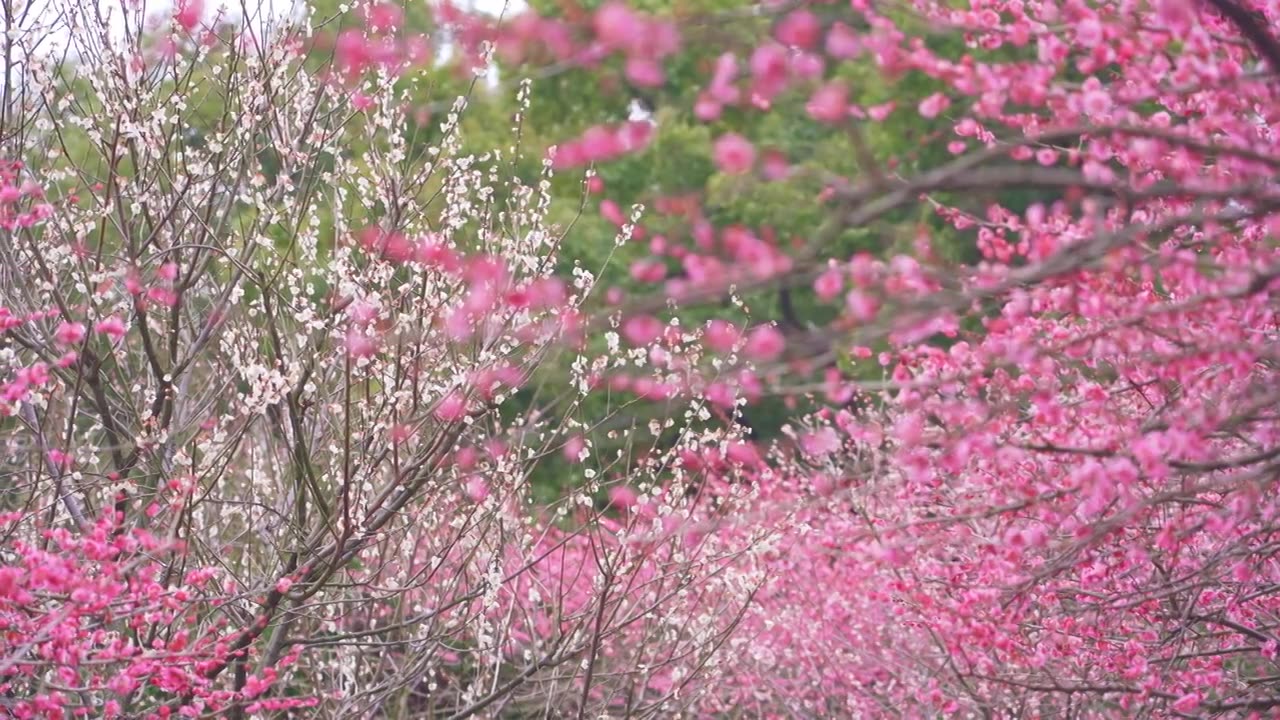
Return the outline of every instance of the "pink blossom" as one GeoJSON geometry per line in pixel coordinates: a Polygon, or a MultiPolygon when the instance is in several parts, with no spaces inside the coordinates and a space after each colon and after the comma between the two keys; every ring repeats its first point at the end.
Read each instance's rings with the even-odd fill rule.
{"type": "Polygon", "coordinates": [[[84,325],[80,323],[64,322],[60,324],[55,332],[55,341],[62,345],[75,345],[82,341],[86,335],[86,329],[84,325]]]}
{"type": "Polygon", "coordinates": [[[651,122],[643,120],[637,120],[624,123],[614,129],[624,152],[637,152],[647,147],[653,140],[656,126],[651,122]]]}
{"type": "Polygon", "coordinates": [[[346,309],[346,313],[352,323],[355,325],[363,327],[368,326],[376,320],[380,312],[379,306],[373,303],[362,300],[358,300],[351,303],[346,309]]]}
{"type": "Polygon", "coordinates": [[[120,340],[126,333],[127,329],[125,324],[119,317],[113,316],[100,321],[95,324],[95,332],[105,335],[114,340],[120,340]]]}
{"type": "Polygon", "coordinates": [[[399,28],[403,22],[403,12],[399,6],[384,1],[370,6],[365,11],[365,20],[370,29],[376,31],[387,31],[399,28]]]}
{"type": "Polygon", "coordinates": [[[883,122],[893,111],[896,107],[896,102],[891,101],[889,102],[880,104],[867,109],[867,115],[877,122],[883,122]]]}
{"type": "Polygon", "coordinates": [[[0,331],[6,331],[14,328],[19,327],[23,324],[23,320],[13,315],[9,309],[4,307],[0,307],[0,331]]]}
{"type": "Polygon", "coordinates": [[[352,358],[364,358],[371,357],[378,352],[378,341],[361,329],[352,328],[345,336],[344,345],[347,352],[352,358]]]}
{"type": "Polygon", "coordinates": [[[721,116],[723,109],[722,105],[709,96],[705,95],[700,95],[695,102],[694,107],[694,114],[697,119],[703,122],[712,122],[716,120],[721,116]]]}
{"type": "Polygon", "coordinates": [[[787,53],[784,47],[775,43],[766,43],[758,46],[752,53],[749,63],[754,82],[754,91],[765,99],[769,98],[781,91],[787,82],[788,70],[787,53]]]}
{"type": "Polygon", "coordinates": [[[651,315],[638,315],[627,318],[622,324],[621,331],[623,338],[630,344],[637,347],[649,345],[654,342],[661,336],[663,325],[661,321],[651,315]]]}
{"type": "Polygon", "coordinates": [[[924,428],[922,419],[916,414],[907,414],[898,419],[893,429],[893,433],[899,442],[908,447],[918,444],[922,440],[924,428]]]}
{"type": "Polygon", "coordinates": [[[461,264],[455,251],[447,246],[437,237],[429,236],[418,242],[414,249],[414,260],[424,265],[437,268],[446,272],[455,272],[461,264]]]}
{"type": "Polygon", "coordinates": [[[735,104],[740,101],[741,93],[735,84],[739,71],[737,57],[732,53],[726,52],[717,59],[711,82],[706,93],[707,100],[718,105],[725,104],[735,104]]]}
{"type": "Polygon", "coordinates": [[[1088,17],[1076,24],[1075,29],[1077,41],[1085,48],[1092,48],[1100,44],[1103,40],[1103,32],[1101,23],[1094,17],[1088,17]]]}
{"type": "Polygon", "coordinates": [[[806,9],[801,9],[792,12],[783,18],[775,30],[775,36],[782,44],[807,49],[816,45],[821,35],[821,22],[814,13],[806,9]]]}
{"type": "Polygon", "coordinates": [[[595,13],[593,21],[593,27],[598,38],[605,46],[615,48],[623,48],[631,46],[640,28],[641,18],[623,2],[613,0],[602,5],[595,13]]]}
{"type": "Polygon", "coordinates": [[[623,148],[617,133],[605,126],[598,125],[587,129],[581,138],[579,147],[585,160],[589,162],[597,162],[610,160],[621,154],[623,148]]]}
{"type": "Polygon", "coordinates": [[[717,352],[725,354],[733,351],[740,338],[741,334],[737,327],[723,320],[716,319],[709,322],[704,333],[704,339],[708,347],[717,352]]]}
{"type": "Polygon", "coordinates": [[[147,300],[166,307],[173,307],[177,305],[179,301],[178,295],[171,288],[165,287],[152,287],[147,291],[146,296],[147,300]]]}
{"type": "Polygon", "coordinates": [[[785,154],[776,150],[769,150],[762,154],[761,165],[762,174],[765,179],[772,181],[779,181],[787,179],[791,174],[791,165],[785,154]]]}
{"type": "Polygon", "coordinates": [[[846,307],[851,317],[860,322],[869,322],[875,318],[879,308],[877,300],[868,292],[855,288],[846,294],[846,307]]]}
{"type": "Polygon", "coordinates": [[[1175,711],[1179,713],[1193,713],[1200,707],[1203,697],[1197,692],[1191,692],[1183,695],[1175,700],[1170,707],[1175,711]]]}
{"type": "Polygon", "coordinates": [[[468,499],[475,503],[481,503],[490,496],[490,492],[488,484],[483,477],[476,475],[471,475],[466,480],[464,484],[464,490],[468,499]]]}
{"type": "Polygon", "coordinates": [[[568,438],[562,448],[562,452],[566,460],[571,463],[579,463],[583,452],[586,448],[586,444],[584,438],[580,435],[575,435],[568,438]]]}
{"type": "Polygon", "coordinates": [[[456,422],[466,417],[468,412],[466,400],[460,392],[453,391],[443,397],[437,405],[434,413],[437,418],[445,422],[456,422]]]}
{"type": "Polygon", "coordinates": [[[822,86],[811,96],[806,107],[808,114],[816,120],[826,123],[837,123],[845,119],[848,113],[847,102],[848,93],[847,89],[842,83],[832,82],[822,86]]]}
{"type": "Polygon", "coordinates": [[[840,439],[833,428],[825,427],[803,435],[800,439],[800,443],[803,450],[808,456],[819,457],[830,455],[840,448],[841,444],[840,439]]]}
{"type": "Polygon", "coordinates": [[[1196,12],[1190,0],[1155,0],[1156,17],[1168,28],[1179,33],[1186,32],[1196,20],[1196,12]]]}
{"type": "Polygon", "coordinates": [[[610,505],[623,511],[627,511],[633,508],[637,502],[639,496],[633,488],[625,485],[620,485],[610,488],[608,493],[610,505]]]}
{"type": "Polygon", "coordinates": [[[737,399],[737,394],[732,386],[727,383],[718,381],[709,384],[702,395],[708,402],[725,409],[730,409],[735,406],[737,399]]]}
{"type": "Polygon", "coordinates": [[[178,9],[174,16],[175,20],[179,26],[188,31],[192,30],[198,25],[203,14],[204,8],[203,0],[185,0],[178,4],[178,9]]]}
{"type": "Polygon", "coordinates": [[[733,442],[728,445],[725,451],[725,458],[735,465],[756,466],[763,462],[760,453],[756,445],[750,442],[742,441],[740,442],[733,442]]]}
{"type": "Polygon", "coordinates": [[[743,351],[746,356],[757,361],[769,362],[778,358],[785,349],[786,343],[782,333],[772,325],[762,325],[752,330],[748,336],[743,351]]]}
{"type": "Polygon", "coordinates": [[[645,87],[650,88],[663,86],[665,79],[665,74],[661,64],[650,58],[631,57],[626,61],[624,71],[628,80],[638,87],[645,87]]]}
{"type": "Polygon", "coordinates": [[[857,56],[862,49],[862,45],[856,33],[848,26],[841,22],[836,22],[829,28],[826,40],[826,52],[833,57],[841,59],[851,59],[857,56]]]}
{"type": "Polygon", "coordinates": [[[343,31],[338,35],[335,46],[335,58],[340,69],[350,76],[355,76],[364,72],[372,62],[372,58],[367,41],[361,32],[353,29],[343,31]]]}
{"type": "Polygon", "coordinates": [[[949,98],[945,95],[939,92],[931,95],[920,102],[918,109],[921,116],[927,118],[935,118],[940,114],[951,104],[949,98]]]}
{"type": "Polygon", "coordinates": [[[388,232],[377,226],[371,226],[358,232],[356,236],[357,243],[368,253],[393,263],[403,263],[414,257],[415,247],[401,232],[388,232]]]}
{"type": "Polygon", "coordinates": [[[1101,90],[1090,90],[1085,92],[1082,98],[1082,108],[1086,114],[1093,118],[1101,117],[1111,109],[1111,100],[1107,93],[1101,90]]]}
{"type": "Polygon", "coordinates": [[[667,269],[666,264],[657,260],[642,260],[632,264],[630,271],[632,278],[639,282],[652,283],[656,283],[661,281],[665,277],[667,269]]]}
{"type": "Polygon", "coordinates": [[[626,219],[621,209],[615,201],[608,199],[601,201],[600,208],[601,216],[607,221],[616,226],[620,227],[626,223],[626,219]]]}
{"type": "Polygon", "coordinates": [[[843,275],[838,268],[830,268],[818,276],[814,282],[814,290],[816,295],[821,299],[825,301],[829,301],[837,297],[843,288],[843,275]]]}
{"type": "Polygon", "coordinates": [[[714,148],[714,154],[715,162],[722,172],[729,174],[744,174],[750,171],[754,165],[756,157],[755,150],[751,143],[741,136],[735,133],[728,133],[717,139],[714,148]]]}
{"type": "Polygon", "coordinates": [[[789,67],[792,77],[797,80],[816,80],[823,76],[825,69],[825,63],[821,56],[807,52],[800,52],[789,56],[789,67]]]}

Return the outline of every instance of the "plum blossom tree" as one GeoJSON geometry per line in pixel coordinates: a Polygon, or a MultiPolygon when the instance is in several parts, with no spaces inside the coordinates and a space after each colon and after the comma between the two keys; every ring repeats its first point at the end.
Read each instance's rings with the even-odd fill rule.
{"type": "MultiPolygon", "coordinates": [[[[623,506],[592,505],[616,480],[604,476],[560,501],[531,507],[526,475],[542,457],[572,446],[574,462],[598,462],[567,398],[546,405],[544,415],[503,413],[547,356],[572,352],[581,394],[596,358],[579,352],[588,319],[582,306],[595,281],[585,267],[566,279],[553,274],[561,232],[545,222],[549,165],[528,184],[510,169],[520,151],[518,117],[512,145],[475,158],[458,152],[458,107],[444,119],[439,145],[410,149],[394,80],[413,65],[399,47],[369,48],[386,13],[370,13],[370,29],[339,39],[333,64],[308,68],[306,26],[287,24],[258,33],[218,25],[190,7],[158,20],[126,7],[126,25],[153,30],[121,38],[87,5],[71,7],[77,63],[33,53],[14,32],[8,48],[24,84],[6,119],[3,178],[5,377],[2,414],[12,457],[5,474],[0,707],[12,717],[245,717],[288,712],[310,716],[469,716],[549,708],[596,714],[625,693],[636,715],[655,715],[683,706],[690,663],[711,658],[759,582],[754,567],[735,562],[750,546],[688,537],[679,528],[709,511],[671,485],[671,503],[689,510],[643,521],[623,506]]],[[[642,466],[623,456],[608,467],[642,466]]]]}
{"type": "Polygon", "coordinates": [[[3,430],[11,442],[0,529],[0,709],[15,717],[391,717],[1260,716],[1280,712],[1277,363],[1279,50],[1275,2],[914,2],[884,6],[855,0],[710,7],[700,16],[664,17],[618,2],[496,19],[440,5],[424,37],[390,4],[355,7],[348,26],[305,17],[260,30],[225,25],[198,3],[156,20],[128,7],[123,39],[89,5],[69,8],[78,62],[41,56],[10,6],[1,176],[3,430]],[[468,83],[497,58],[505,79],[585,70],[656,100],[655,122],[607,118],[552,148],[526,147],[530,83],[511,87],[518,109],[505,147],[463,153],[465,95],[432,119],[415,106],[421,77],[441,46],[468,83]],[[709,125],[706,154],[732,183],[818,185],[824,224],[793,240],[737,219],[721,223],[712,200],[657,186],[623,198],[599,181],[595,165],[644,159],[663,138],[663,112],[686,112],[709,125]],[[617,231],[589,242],[647,250],[628,272],[640,292],[598,287],[601,268],[558,263],[575,230],[549,221],[555,174],[617,231]],[[845,134],[857,172],[792,159],[754,138],[788,105],[819,132],[845,134]],[[931,128],[915,158],[880,157],[866,135],[897,123],[931,128]],[[551,461],[578,468],[581,480],[550,501],[532,494],[531,473],[551,461]],[[868,68],[912,92],[867,105],[849,81],[868,68]],[[758,305],[781,288],[814,312],[769,323],[758,305]],[[696,93],[667,92],[668,70],[706,57],[696,93]],[[753,408],[780,402],[789,418],[772,439],[751,427],[753,408]],[[849,227],[881,240],[875,252],[846,252],[849,227]],[[766,24],[767,34],[718,32],[736,21],[766,24]],[[937,252],[942,237],[970,245],[964,254],[937,252]]]}
{"type": "MultiPolygon", "coordinates": [[[[1273,319],[1276,42],[1268,30],[1277,8],[1229,3],[934,5],[886,9],[853,2],[847,11],[828,2],[771,7],[772,39],[720,55],[693,112],[710,123],[735,107],[738,127],[794,97],[817,123],[839,123],[860,149],[860,178],[827,178],[830,221],[791,252],[761,231],[716,227],[694,211],[684,232],[669,227],[640,274],[686,304],[744,295],[763,286],[811,286],[837,317],[787,334],[784,357],[767,335],[712,322],[705,338],[728,362],[704,380],[705,398],[727,410],[777,393],[814,410],[771,448],[733,445],[724,458],[758,472],[759,512],[742,522],[752,529],[778,522],[784,548],[765,563],[772,577],[747,613],[735,672],[714,709],[764,714],[965,712],[983,714],[1245,714],[1275,709],[1271,535],[1274,531],[1273,319]],[[867,124],[912,112],[943,125],[937,162],[906,174],[859,139],[867,124]],[[917,202],[932,210],[937,221],[918,229],[909,255],[839,257],[831,241],[841,227],[881,227],[892,233],[892,213],[917,202]],[[861,61],[894,78],[930,78],[942,84],[910,105],[839,108],[841,68],[861,61]],[[941,261],[928,242],[942,224],[972,237],[977,261],[960,266],[941,261]],[[965,49],[948,55],[931,35],[962,35],[965,49]],[[1037,202],[1008,205],[1009,190],[1044,192],[1037,202]],[[740,365],[734,349],[756,365],[747,375],[724,371],[740,365]]],[[[774,183],[783,173],[757,165],[751,135],[721,123],[711,154],[724,172],[774,183]]],[[[657,305],[642,300],[630,312],[648,320],[657,305]]]]}

